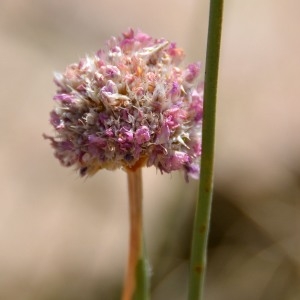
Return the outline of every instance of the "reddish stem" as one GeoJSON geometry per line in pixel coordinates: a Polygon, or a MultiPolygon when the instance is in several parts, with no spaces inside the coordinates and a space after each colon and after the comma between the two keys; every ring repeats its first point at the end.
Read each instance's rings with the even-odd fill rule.
{"type": "Polygon", "coordinates": [[[127,270],[122,297],[122,300],[132,300],[136,287],[136,269],[139,258],[142,251],[142,175],[141,168],[137,168],[133,170],[127,170],[128,185],[129,197],[129,209],[130,227],[129,250],[127,270]]]}

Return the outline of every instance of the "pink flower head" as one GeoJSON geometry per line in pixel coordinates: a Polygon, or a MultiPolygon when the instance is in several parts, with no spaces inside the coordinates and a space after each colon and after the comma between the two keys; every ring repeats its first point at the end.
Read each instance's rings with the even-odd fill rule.
{"type": "Polygon", "coordinates": [[[54,137],[45,135],[50,141],[55,151],[55,155],[64,166],[76,166],[82,176],[91,175],[100,169],[108,169],[113,170],[119,168],[132,169],[145,165],[149,166],[153,165],[162,172],[169,173],[176,170],[184,170],[186,178],[197,178],[199,174],[199,158],[201,154],[201,133],[203,98],[202,86],[195,83],[200,73],[200,63],[189,64],[186,68],[178,67],[184,56],[183,50],[164,39],[155,39],[142,32],[130,29],[117,38],[111,38],[107,43],[105,48],[67,67],[64,73],[55,75],[54,81],[58,88],[57,92],[54,98],[56,106],[50,115],[50,122],[56,131],[54,137]]]}

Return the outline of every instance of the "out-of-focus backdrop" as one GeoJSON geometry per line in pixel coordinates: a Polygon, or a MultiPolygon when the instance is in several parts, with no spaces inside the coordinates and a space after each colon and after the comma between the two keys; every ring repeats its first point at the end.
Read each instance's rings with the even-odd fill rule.
{"type": "MultiPolygon", "coordinates": [[[[52,133],[48,122],[55,87],[52,81],[53,71],[63,71],[66,65],[100,48],[111,35],[118,35],[129,27],[139,28],[156,37],[163,37],[176,42],[187,51],[186,63],[200,59],[204,64],[208,15],[208,1],[185,0],[119,1],[114,0],[66,1],[50,0],[1,0],[0,5],[0,123],[2,127],[0,142],[0,300],[7,300],[100,300],[119,299],[127,256],[127,241],[128,229],[126,179],[124,171],[100,172],[92,178],[83,180],[70,169],[62,168],[54,157],[48,142],[42,139],[42,133],[52,133]]],[[[221,53],[217,123],[215,190],[209,253],[206,294],[207,300],[293,300],[300,299],[300,108],[300,32],[300,1],[253,0],[249,1],[232,0],[225,2],[223,36],[221,53]]],[[[144,169],[144,205],[146,236],[152,271],[152,300],[186,300],[190,234],[197,187],[196,183],[185,184],[182,174],[160,175],[153,169],[144,169]]]]}

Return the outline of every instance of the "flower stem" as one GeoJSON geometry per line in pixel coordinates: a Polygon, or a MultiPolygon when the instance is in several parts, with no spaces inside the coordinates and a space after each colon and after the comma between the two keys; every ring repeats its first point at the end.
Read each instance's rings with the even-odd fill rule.
{"type": "Polygon", "coordinates": [[[214,154],[215,126],[216,99],[217,97],[217,85],[219,61],[222,22],[223,4],[223,0],[210,0],[210,8],[208,34],[206,60],[206,67],[204,89],[204,105],[203,126],[202,145],[201,168],[199,190],[199,198],[196,205],[195,217],[193,230],[192,245],[190,268],[189,289],[188,300],[203,300],[203,295],[206,266],[207,248],[210,220],[213,189],[213,176],[214,154]]]}
{"type": "Polygon", "coordinates": [[[133,170],[127,170],[129,198],[130,233],[129,244],[129,250],[127,272],[122,296],[122,300],[144,300],[148,299],[148,278],[144,245],[143,236],[142,204],[142,176],[141,167],[133,170]]]}

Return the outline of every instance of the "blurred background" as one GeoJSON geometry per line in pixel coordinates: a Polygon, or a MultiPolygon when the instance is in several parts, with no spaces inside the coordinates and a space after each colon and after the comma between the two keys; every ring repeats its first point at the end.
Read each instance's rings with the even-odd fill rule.
{"type": "MultiPolygon", "coordinates": [[[[52,79],[53,71],[63,71],[67,65],[100,48],[111,35],[118,35],[129,27],[139,28],[151,35],[175,41],[186,50],[186,63],[201,60],[204,66],[208,15],[208,0],[155,0],[149,1],[117,0],[64,0],[1,0],[0,6],[0,120],[3,127],[0,140],[1,185],[0,192],[0,300],[104,300],[119,299],[127,259],[128,211],[125,173],[121,171],[109,172],[103,171],[84,181],[70,169],[62,168],[54,157],[48,142],[42,139],[42,133],[52,133],[48,120],[55,88],[52,79]]],[[[206,300],[300,300],[300,117],[300,86],[299,82],[300,60],[300,2],[295,0],[246,1],[233,0],[225,2],[223,35],[220,66],[215,172],[215,188],[209,249],[206,300]]],[[[148,251],[152,268],[152,300],[186,300],[188,266],[191,232],[198,182],[184,183],[183,174],[161,175],[153,169],[144,169],[144,212],[148,251]]]]}

